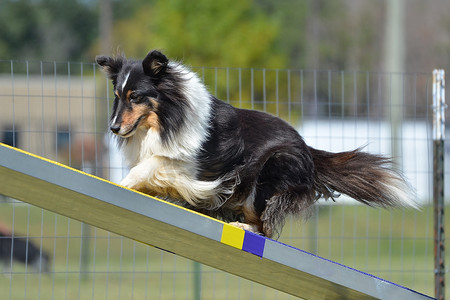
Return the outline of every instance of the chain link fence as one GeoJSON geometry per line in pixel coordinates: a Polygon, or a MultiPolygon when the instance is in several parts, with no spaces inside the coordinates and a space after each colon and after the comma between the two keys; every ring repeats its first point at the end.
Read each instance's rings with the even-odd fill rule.
{"type": "MultiPolygon", "coordinates": [[[[432,74],[298,70],[215,68],[194,68],[213,95],[237,107],[267,111],[290,122],[312,147],[335,152],[361,147],[372,153],[391,155],[413,188],[421,210],[402,209],[386,210],[363,206],[342,195],[335,203],[319,201],[310,220],[288,219],[279,241],[430,295],[434,295],[433,201],[432,74]]],[[[0,289],[6,299],[287,299],[291,296],[82,223],[0,195],[0,289]]],[[[0,61],[0,138],[2,142],[118,183],[128,171],[108,132],[108,119],[114,96],[109,82],[93,63],[18,61],[0,61]]],[[[446,158],[443,171],[448,174],[450,160],[446,158]]],[[[448,142],[443,155],[448,158],[450,151],[448,142]]],[[[444,184],[450,187],[449,175],[444,184]]]]}

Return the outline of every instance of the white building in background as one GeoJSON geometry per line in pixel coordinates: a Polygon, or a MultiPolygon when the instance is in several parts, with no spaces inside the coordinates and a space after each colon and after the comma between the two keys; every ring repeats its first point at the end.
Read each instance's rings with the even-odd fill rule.
{"type": "MultiPolygon", "coordinates": [[[[389,123],[381,121],[330,119],[319,119],[315,120],[305,120],[299,128],[299,132],[304,138],[307,144],[315,148],[333,152],[347,151],[360,147],[364,147],[364,151],[371,153],[391,156],[391,129],[389,123]]],[[[433,193],[432,189],[433,171],[433,157],[432,124],[424,121],[411,122],[405,121],[401,128],[400,137],[400,156],[397,160],[404,175],[407,180],[416,191],[417,195],[417,201],[421,204],[431,203],[433,193]]],[[[447,145],[446,152],[446,166],[450,166],[449,161],[450,157],[449,152],[449,148],[447,145]]],[[[336,201],[354,201],[347,197],[342,196],[336,201]]],[[[450,178],[446,177],[446,186],[450,186],[450,178]]]]}

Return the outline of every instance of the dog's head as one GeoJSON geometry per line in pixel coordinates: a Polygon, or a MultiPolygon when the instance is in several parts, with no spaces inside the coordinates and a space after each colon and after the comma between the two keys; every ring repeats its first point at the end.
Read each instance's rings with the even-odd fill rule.
{"type": "Polygon", "coordinates": [[[160,133],[164,128],[164,121],[161,121],[161,114],[167,113],[170,108],[170,103],[175,98],[168,94],[167,81],[172,82],[169,70],[170,69],[169,62],[166,56],[159,51],[153,50],[142,61],[128,60],[123,57],[96,56],[96,62],[113,82],[115,98],[110,123],[110,128],[113,133],[123,138],[129,138],[140,128],[150,129],[160,133]]]}

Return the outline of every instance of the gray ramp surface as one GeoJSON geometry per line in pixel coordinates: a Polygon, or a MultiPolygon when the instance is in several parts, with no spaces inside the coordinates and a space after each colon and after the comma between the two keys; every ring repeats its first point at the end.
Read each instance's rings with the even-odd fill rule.
{"type": "Polygon", "coordinates": [[[243,230],[201,214],[120,186],[105,180],[15,148],[0,144],[0,194],[5,195],[132,239],[176,254],[276,289],[304,299],[434,299],[412,290],[281,243],[243,230]]]}

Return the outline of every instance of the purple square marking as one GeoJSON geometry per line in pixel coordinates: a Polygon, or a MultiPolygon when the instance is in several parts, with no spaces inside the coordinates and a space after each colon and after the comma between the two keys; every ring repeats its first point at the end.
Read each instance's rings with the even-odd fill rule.
{"type": "Polygon", "coordinates": [[[251,232],[246,231],[244,237],[243,245],[242,250],[251,253],[260,257],[262,257],[264,252],[265,241],[265,237],[256,234],[251,232]]]}

